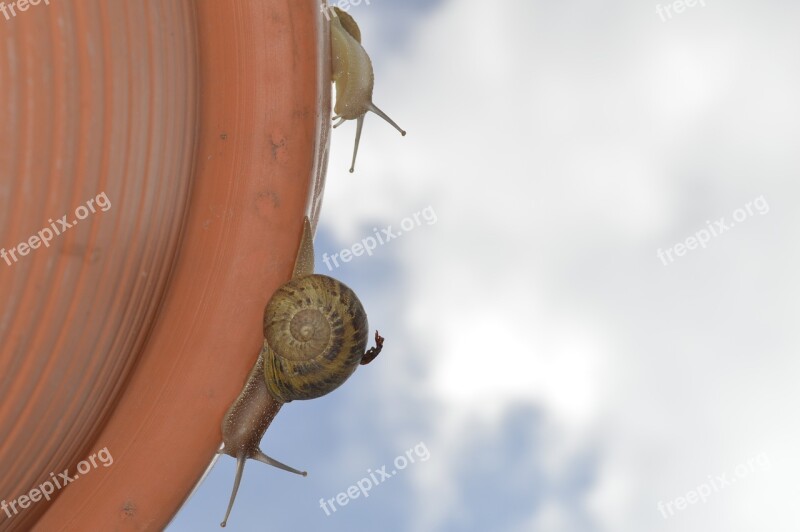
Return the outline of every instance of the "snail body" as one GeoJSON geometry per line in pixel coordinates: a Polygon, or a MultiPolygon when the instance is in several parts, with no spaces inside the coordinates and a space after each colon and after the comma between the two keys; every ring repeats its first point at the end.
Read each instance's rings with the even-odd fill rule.
{"type": "Polygon", "coordinates": [[[237,493],[246,460],[251,459],[303,476],[307,473],[288,466],[264,454],[258,446],[270,424],[284,404],[291,401],[317,398],[333,391],[348,379],[360,364],[369,363],[381,351],[383,339],[375,332],[377,347],[365,351],[368,340],[368,323],[364,308],[353,291],[342,283],[328,276],[313,274],[313,252],[310,222],[306,219],[292,280],[278,288],[264,309],[264,344],[242,391],[226,413],[222,423],[223,445],[219,452],[237,458],[237,469],[233,489],[222,527],[226,525],[237,493]]]}
{"type": "Polygon", "coordinates": [[[332,79],[336,87],[336,102],[334,107],[335,119],[339,120],[333,127],[337,127],[347,120],[357,120],[356,137],[350,173],[354,172],[354,167],[365,116],[368,111],[375,113],[394,127],[405,137],[406,132],[372,102],[372,96],[374,85],[374,72],[370,58],[361,44],[361,32],[354,19],[347,13],[337,7],[333,9],[335,17],[331,17],[332,79]]]}

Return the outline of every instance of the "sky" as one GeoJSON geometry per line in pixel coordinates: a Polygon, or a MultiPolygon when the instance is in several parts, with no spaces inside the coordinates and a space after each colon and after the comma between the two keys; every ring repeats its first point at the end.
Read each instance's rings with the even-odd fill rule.
{"type": "MultiPolygon", "coordinates": [[[[334,131],[323,209],[315,243],[317,272],[335,276],[353,288],[387,343],[380,357],[327,397],[285,406],[261,443],[267,454],[310,473],[306,479],[258,464],[249,464],[227,529],[287,531],[327,530],[568,532],[577,531],[796,531],[800,436],[795,419],[800,374],[798,317],[800,128],[799,3],[786,1],[700,0],[682,10],[673,3],[512,0],[488,3],[475,0],[404,1],[376,0],[351,8],[375,67],[374,102],[409,132],[404,138],[373,114],[367,117],[355,174],[348,173],[355,127],[351,121],[334,131]],[[397,237],[331,270],[322,260],[388,229],[397,237]],[[336,502],[336,512],[321,507],[320,499],[336,502]]],[[[234,459],[222,457],[167,530],[215,530],[224,513],[234,476],[234,459]]]]}

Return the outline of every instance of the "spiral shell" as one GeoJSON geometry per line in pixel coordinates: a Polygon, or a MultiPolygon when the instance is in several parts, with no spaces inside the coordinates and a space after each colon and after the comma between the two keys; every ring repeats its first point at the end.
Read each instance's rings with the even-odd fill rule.
{"type": "Polygon", "coordinates": [[[368,324],[365,310],[354,292],[341,282],[327,276],[314,274],[289,281],[277,290],[265,308],[264,321],[264,333],[269,349],[265,362],[264,373],[269,393],[277,400],[283,402],[316,398],[331,392],[345,382],[358,366],[364,354],[368,339],[368,324]]]}

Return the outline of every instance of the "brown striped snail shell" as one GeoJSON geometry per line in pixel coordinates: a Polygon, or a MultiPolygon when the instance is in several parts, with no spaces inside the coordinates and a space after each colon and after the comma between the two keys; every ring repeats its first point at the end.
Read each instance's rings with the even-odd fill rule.
{"type": "Polygon", "coordinates": [[[329,393],[340,386],[352,375],[363,359],[368,341],[368,325],[366,313],[356,294],[342,282],[324,275],[313,274],[289,281],[277,290],[265,308],[264,319],[264,333],[269,350],[265,361],[264,374],[269,393],[277,400],[284,403],[294,400],[313,399],[329,393]]]}

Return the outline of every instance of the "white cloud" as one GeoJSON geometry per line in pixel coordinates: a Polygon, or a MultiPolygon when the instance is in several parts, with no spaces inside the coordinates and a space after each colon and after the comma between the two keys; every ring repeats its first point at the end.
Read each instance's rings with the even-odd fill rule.
{"type": "MultiPolygon", "coordinates": [[[[662,24],[650,7],[630,1],[622,4],[509,2],[497,7],[475,0],[445,2],[415,27],[404,52],[377,52],[375,102],[410,132],[404,139],[374,116],[368,116],[355,176],[348,173],[353,126],[335,132],[322,222],[344,246],[364,237],[364,219],[390,225],[430,204],[440,218],[434,226],[408,234],[379,250],[397,260],[409,278],[401,298],[385,301],[386,310],[401,303],[408,337],[395,340],[393,349],[422,360],[423,376],[403,374],[400,361],[385,362],[386,390],[398,391],[398,379],[410,388],[409,394],[430,401],[435,438],[430,447],[449,450],[420,472],[419,530],[435,530],[472,504],[452,477],[472,457],[465,454],[474,427],[498,422],[509,407],[522,401],[542,410],[547,429],[567,450],[563,460],[573,460],[584,442],[600,441],[596,483],[584,506],[600,528],[619,530],[717,530],[713,516],[724,511],[726,530],[739,530],[750,510],[735,501],[751,497],[770,507],[756,489],[782,500],[797,491],[782,474],[728,492],[672,522],[663,522],[654,507],[658,500],[690,489],[709,472],[725,470],[753,452],[772,451],[795,467],[782,442],[800,440],[777,409],[782,400],[796,401],[797,364],[787,358],[797,347],[797,338],[758,322],[759,316],[796,316],[797,281],[781,261],[797,265],[797,214],[785,197],[797,195],[798,162],[785,139],[798,133],[797,77],[786,74],[795,49],[778,47],[789,31],[787,7],[778,2],[714,4],[662,24]],[[711,218],[727,213],[762,193],[775,204],[772,212],[665,269],[654,251],[683,239],[711,218]],[[750,335],[777,334],[760,352],[750,335]],[[741,290],[741,283],[761,283],[768,294],[741,290]],[[785,236],[765,245],[775,231],[785,236]],[[753,13],[763,25],[747,23],[753,13]]],[[[529,522],[556,531],[567,524],[560,502],[548,502],[529,522]]],[[[761,516],[763,527],[779,531],[784,515],[761,516]]]]}

